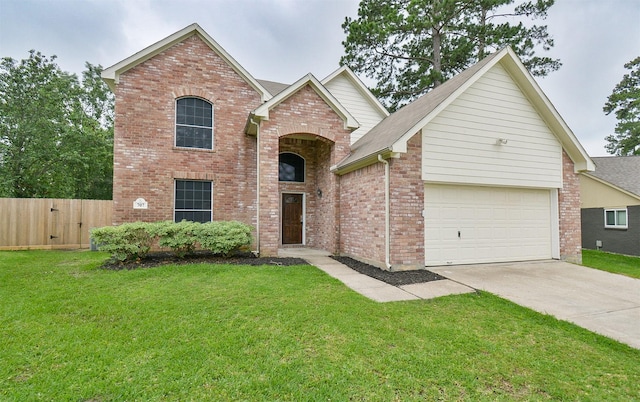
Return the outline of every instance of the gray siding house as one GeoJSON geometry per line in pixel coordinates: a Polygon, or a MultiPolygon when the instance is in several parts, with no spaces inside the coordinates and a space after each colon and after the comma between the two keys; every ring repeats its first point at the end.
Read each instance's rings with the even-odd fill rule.
{"type": "Polygon", "coordinates": [[[609,252],[630,255],[640,255],[640,156],[626,156],[624,157],[596,157],[592,158],[596,165],[595,171],[581,174],[580,178],[582,201],[581,210],[582,232],[582,247],[586,249],[597,249],[609,252]]]}

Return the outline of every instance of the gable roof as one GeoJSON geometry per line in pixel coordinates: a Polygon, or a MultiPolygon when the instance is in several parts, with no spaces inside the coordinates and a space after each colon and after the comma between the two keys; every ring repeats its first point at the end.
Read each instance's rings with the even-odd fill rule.
{"type": "Polygon", "coordinates": [[[614,186],[640,197],[640,156],[612,156],[610,157],[596,157],[592,158],[596,165],[595,171],[589,172],[587,175],[608,183],[614,186]]]}
{"type": "Polygon", "coordinates": [[[247,134],[255,134],[255,125],[249,123],[254,116],[264,120],[269,120],[269,112],[278,105],[296,93],[303,88],[308,85],[342,118],[346,129],[355,129],[359,127],[359,123],[343,105],[311,74],[308,74],[278,93],[269,100],[251,112],[247,123],[246,130],[247,134]]]}
{"type": "Polygon", "coordinates": [[[108,68],[104,69],[101,76],[113,91],[119,80],[119,76],[134,67],[159,54],[167,49],[191,36],[196,35],[201,39],[237,73],[252,87],[260,94],[263,101],[266,101],[272,97],[271,93],[259,82],[254,78],[212,38],[196,23],[194,23],[171,35],[159,41],[108,68]]]}
{"type": "Polygon", "coordinates": [[[517,56],[511,48],[507,47],[489,56],[387,117],[360,139],[353,144],[351,154],[333,168],[339,173],[344,173],[374,161],[379,154],[389,154],[407,152],[407,141],[475,82],[499,62],[505,68],[550,128],[574,163],[576,171],[590,171],[594,169],[594,165],[587,153],[517,56]]]}

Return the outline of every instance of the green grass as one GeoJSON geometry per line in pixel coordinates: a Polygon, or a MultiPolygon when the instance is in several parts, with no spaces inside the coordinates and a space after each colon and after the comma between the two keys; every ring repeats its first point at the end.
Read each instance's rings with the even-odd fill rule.
{"type": "Polygon", "coordinates": [[[620,274],[640,279],[640,257],[635,257],[609,253],[594,250],[582,249],[582,264],[585,266],[602,270],[613,273],[620,274]]]}
{"type": "Polygon", "coordinates": [[[262,267],[216,265],[169,266],[131,271],[106,271],[97,268],[107,256],[94,252],[31,251],[27,252],[0,252],[0,401],[82,401],[265,400],[364,400],[368,401],[417,400],[640,400],[640,351],[485,293],[446,297],[433,300],[378,304],[356,293],[312,266],[262,267]]]}

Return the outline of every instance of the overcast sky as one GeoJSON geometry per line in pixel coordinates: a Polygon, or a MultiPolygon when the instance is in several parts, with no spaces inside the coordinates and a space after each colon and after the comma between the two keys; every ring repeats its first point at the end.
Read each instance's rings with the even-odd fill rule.
{"type": "MultiPolygon", "coordinates": [[[[0,0],[0,57],[27,58],[29,49],[35,49],[48,56],[58,55],[57,63],[64,70],[80,74],[86,61],[108,67],[192,23],[196,22],[256,78],[291,83],[309,72],[322,79],[336,69],[343,50],[341,43],[345,36],[341,26],[346,16],[357,16],[358,0],[0,0]]],[[[602,109],[607,97],[626,71],[622,65],[640,55],[640,0],[556,0],[546,21],[549,31],[555,40],[555,46],[547,55],[561,59],[563,66],[559,71],[537,81],[591,156],[606,156],[604,136],[613,133],[616,121],[613,116],[605,116],[602,109]]]]}

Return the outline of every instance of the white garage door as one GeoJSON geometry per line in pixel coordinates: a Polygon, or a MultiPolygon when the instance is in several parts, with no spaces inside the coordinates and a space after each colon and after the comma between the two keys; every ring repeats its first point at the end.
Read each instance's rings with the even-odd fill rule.
{"type": "Polygon", "coordinates": [[[552,230],[557,230],[551,223],[551,192],[546,189],[529,189],[425,184],[425,262],[426,266],[497,262],[520,261],[552,258],[552,230]]]}

